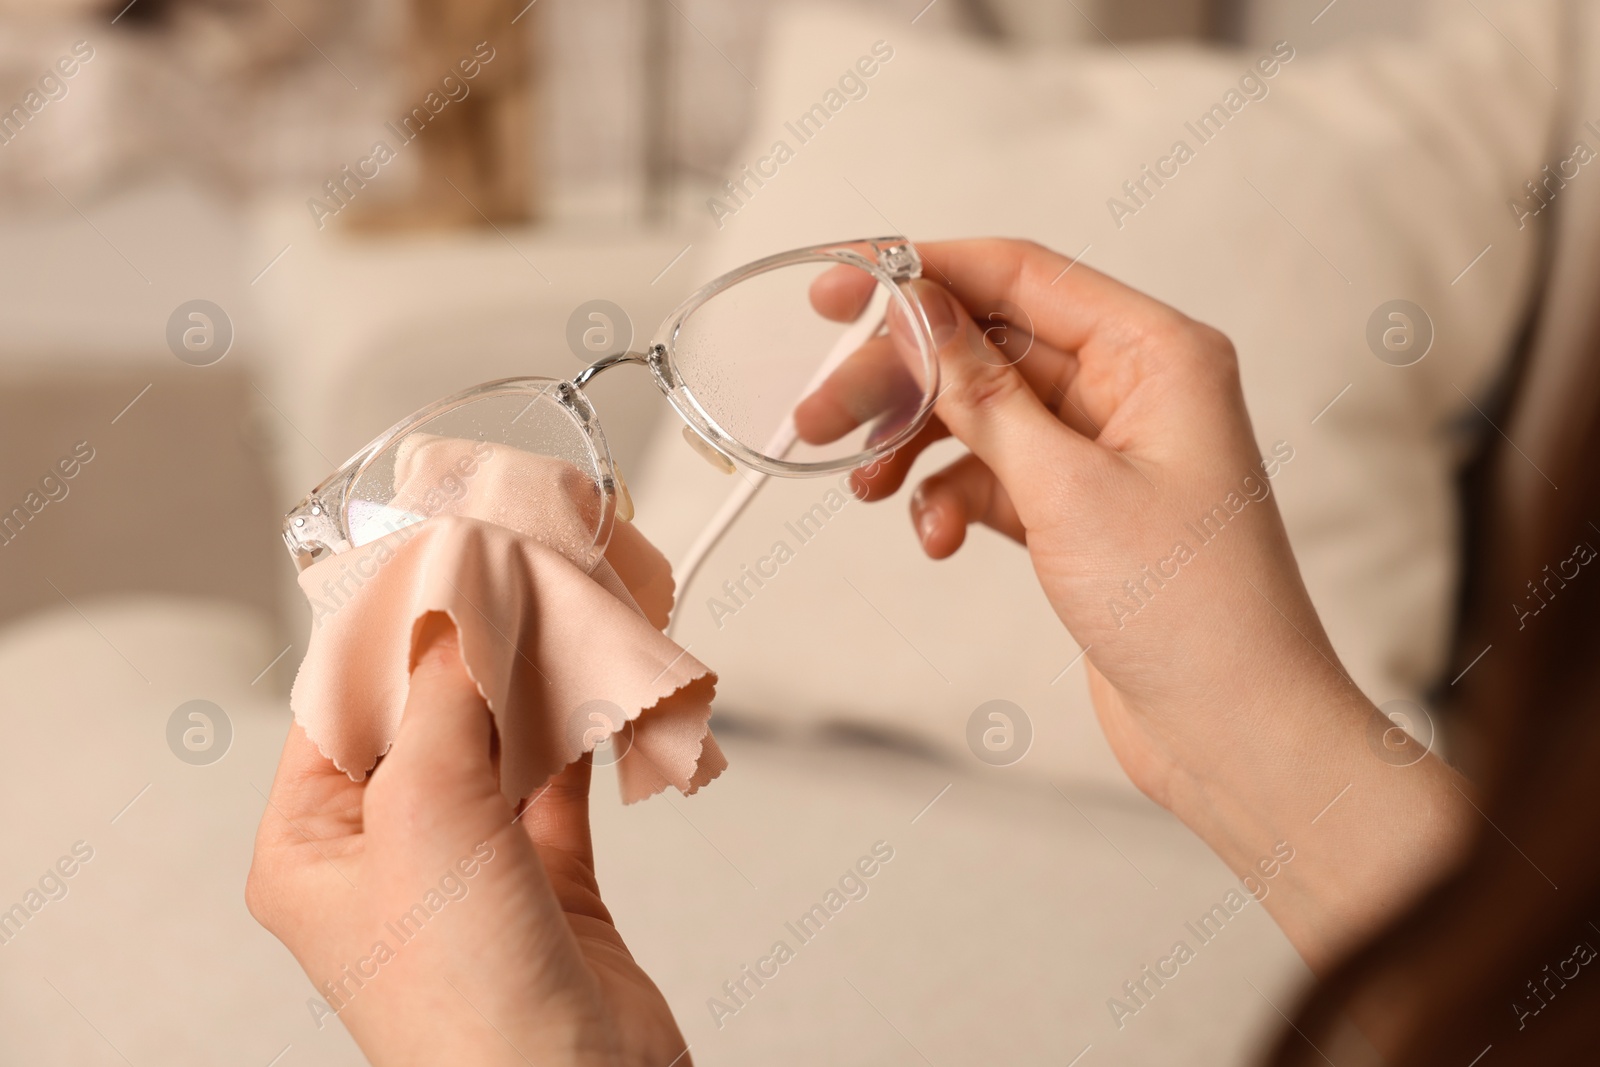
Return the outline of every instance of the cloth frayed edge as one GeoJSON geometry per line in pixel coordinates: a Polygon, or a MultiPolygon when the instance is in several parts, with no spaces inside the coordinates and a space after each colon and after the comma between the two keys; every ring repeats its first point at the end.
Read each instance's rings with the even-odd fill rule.
{"type": "MultiPolygon", "coordinates": [[[[661,788],[623,803],[629,806],[660,794],[668,785],[678,790],[682,796],[690,796],[717,779],[726,768],[726,762],[702,778],[706,763],[706,742],[713,737],[710,728],[711,704],[715,696],[718,675],[702,663],[699,671],[677,686],[658,692],[654,702],[639,709],[627,718],[627,724],[634,724],[646,714],[659,708],[664,701],[684,691],[704,679],[709,679],[705,707],[704,729],[697,750],[693,774],[689,775],[687,789],[677,785],[658,763],[648,763],[666,784],[661,788]]],[[[320,754],[355,783],[367,780],[378,763],[393,749],[393,739],[362,768],[354,770],[344,766],[321,742],[311,739],[320,754]]],[[[464,633],[454,612],[447,608],[428,608],[413,619],[408,654],[408,678],[416,663],[416,651],[421,625],[429,614],[444,614],[455,628],[458,642],[462,641],[464,633]]],[[[491,727],[498,733],[494,704],[473,671],[470,660],[463,647],[460,657],[464,669],[491,716],[491,727]]],[[[297,711],[293,717],[310,739],[310,734],[297,711]]],[[[577,760],[594,749],[589,747],[579,754],[577,760]]],[[[563,765],[563,769],[573,763],[575,759],[563,765]]]]}

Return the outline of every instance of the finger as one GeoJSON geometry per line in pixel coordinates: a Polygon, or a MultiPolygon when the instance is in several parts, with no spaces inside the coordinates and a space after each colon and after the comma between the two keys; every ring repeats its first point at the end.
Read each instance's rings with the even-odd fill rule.
{"type": "Polygon", "coordinates": [[[385,784],[440,800],[477,798],[500,794],[491,749],[493,726],[487,705],[469,676],[460,654],[458,635],[454,623],[442,612],[430,612],[419,621],[408,697],[394,745],[373,777],[386,779],[385,784]]]}
{"type": "Polygon", "coordinates": [[[309,838],[324,840],[359,832],[361,824],[359,808],[350,805],[351,792],[360,788],[319,751],[299,723],[291,723],[270,791],[258,835],[258,843],[299,845],[309,838]]]}
{"type": "MultiPolygon", "coordinates": [[[[1001,353],[1004,361],[1012,364],[1049,410],[1072,430],[1091,440],[1098,438],[1099,428],[1085,413],[1076,388],[1079,363],[1075,355],[1061,352],[1042,340],[1024,335],[1009,339],[1010,350],[1001,353]]],[[[888,455],[852,472],[852,490],[858,498],[869,502],[880,500],[896,492],[905,480],[918,456],[931,444],[950,436],[950,430],[935,415],[911,440],[888,455]]],[[[992,338],[995,330],[984,331],[992,338]]]]}
{"type": "Polygon", "coordinates": [[[837,322],[854,322],[871,301],[878,283],[872,275],[854,266],[839,264],[818,276],[812,283],[809,295],[813,308],[824,317],[837,322]]]}
{"type": "Polygon", "coordinates": [[[595,869],[589,813],[592,754],[587,754],[552,778],[545,786],[525,801],[516,821],[536,849],[553,891],[565,913],[582,914],[609,921],[610,917],[601,899],[595,869]]]}
{"type": "Polygon", "coordinates": [[[991,309],[1008,304],[1027,309],[1036,335],[1062,351],[1076,351],[1098,335],[1125,324],[1163,320],[1188,321],[1174,309],[1107,276],[1078,261],[1032,242],[1001,239],[978,240],[917,244],[927,277],[936,281],[981,317],[991,309]]]}
{"type": "Polygon", "coordinates": [[[1064,352],[1046,341],[1035,336],[1026,324],[1021,329],[1001,318],[997,311],[981,316],[970,306],[967,310],[981,332],[991,356],[984,355],[989,362],[1000,361],[1015,367],[1027,384],[1056,418],[1081,435],[1092,440],[1098,436],[1099,428],[1083,410],[1075,389],[1081,362],[1075,353],[1064,352]]]}
{"type": "MultiPolygon", "coordinates": [[[[1027,241],[981,240],[919,246],[928,273],[976,313],[995,305],[1026,307],[1036,337],[1061,350],[1073,354],[1087,371],[1074,379],[1089,385],[1072,391],[1073,404],[1086,422],[1103,427],[1141,383],[1158,376],[1183,382],[1178,388],[1199,388],[1228,379],[1236,367],[1230,346],[1222,336],[1166,305],[1069,258],[1027,241]]],[[[1207,411],[1205,405],[1190,405],[1191,415],[1207,411]]]]}
{"type": "MultiPolygon", "coordinates": [[[[869,448],[874,438],[891,434],[911,421],[927,390],[907,369],[906,353],[888,334],[875,336],[844,361],[819,387],[796,406],[794,417],[799,438],[814,445],[834,441],[865,423],[876,419],[876,425],[866,444],[869,448]]],[[[1091,440],[1099,429],[1086,415],[1072,392],[1078,369],[1077,358],[1027,334],[992,325],[982,329],[998,361],[1011,364],[1058,419],[1091,440]]],[[[923,439],[911,458],[930,442],[948,433],[923,439]]]]}
{"type": "MultiPolygon", "coordinates": [[[[915,284],[937,351],[941,384],[934,410],[942,422],[1006,484],[1019,486],[1053,479],[1062,466],[1086,455],[1090,443],[1064,425],[1046,408],[1017,368],[997,353],[959,302],[940,287],[923,279],[915,284]]],[[[920,338],[913,325],[901,316],[890,316],[891,335],[907,352],[919,349],[920,338]]]]}
{"type": "Polygon", "coordinates": [[[271,788],[270,797],[274,805],[290,818],[307,810],[305,805],[315,796],[318,787],[328,782],[349,781],[348,776],[337,768],[328,757],[324,756],[296,720],[290,725],[271,788]]]}
{"type": "Polygon", "coordinates": [[[593,870],[593,855],[589,813],[592,754],[586,755],[557,774],[541,789],[525,800],[517,817],[518,822],[536,846],[555,850],[571,857],[593,870]]]}
{"type": "Polygon", "coordinates": [[[914,418],[926,394],[925,385],[911,374],[894,341],[885,333],[869,339],[838,365],[795,409],[793,416],[798,437],[809,444],[824,444],[837,440],[866,423],[877,422],[865,446],[898,432],[914,418]]]}
{"type": "MultiPolygon", "coordinates": [[[[1028,385],[1057,419],[1082,436],[1092,440],[1098,435],[1099,427],[1085,415],[1075,395],[1080,363],[1076,354],[1064,352],[1042,339],[1027,335],[1011,338],[1006,349],[1001,350],[1002,357],[1016,368],[1028,385]]],[[[996,331],[985,329],[985,337],[992,337],[996,331]]]]}
{"type": "Polygon", "coordinates": [[[932,417],[912,439],[891,453],[851,472],[851,491],[858,499],[869,502],[883,499],[897,491],[908,475],[917,457],[930,445],[950,436],[950,432],[937,417],[932,417]]]}
{"type": "Polygon", "coordinates": [[[911,499],[911,514],[924,549],[931,558],[942,559],[954,553],[964,541],[967,528],[973,522],[982,523],[1019,542],[1024,539],[1025,531],[1009,495],[989,468],[976,455],[968,455],[924,480],[911,499]]]}

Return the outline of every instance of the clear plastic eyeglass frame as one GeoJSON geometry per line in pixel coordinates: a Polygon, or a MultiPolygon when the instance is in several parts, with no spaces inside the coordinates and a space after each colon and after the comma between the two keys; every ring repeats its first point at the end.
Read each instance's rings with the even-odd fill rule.
{"type": "MultiPolygon", "coordinates": [[[[645,352],[624,352],[600,359],[568,381],[539,377],[512,378],[485,383],[442,399],[410,415],[366,445],[287,514],[283,527],[285,543],[300,570],[328,553],[342,553],[364,542],[353,533],[350,517],[353,489],[375,461],[407,436],[456,409],[492,398],[527,399],[526,412],[542,399],[553,400],[573,422],[600,492],[599,518],[587,564],[592,567],[602,557],[617,518],[630,519],[632,508],[625,485],[613,462],[598,418],[583,387],[602,371],[625,364],[645,365],[686,428],[685,439],[712,463],[731,473],[737,463],[754,472],[740,482],[678,567],[679,590],[687,588],[699,566],[769,475],[792,477],[819,476],[859,468],[890,453],[910,440],[926,423],[939,387],[935,347],[923,307],[911,282],[921,276],[921,260],[912,243],[897,236],[804,248],[761,259],[715,279],[690,296],[669,315],[645,352]],[[914,329],[920,347],[922,396],[915,412],[892,434],[871,438],[860,452],[820,462],[795,462],[786,458],[796,440],[792,417],[769,441],[742,440],[718,422],[680,372],[677,344],[686,320],[710,300],[736,285],[781,267],[829,263],[850,265],[872,276],[914,329]]],[[[872,336],[884,330],[890,308],[884,314],[849,326],[803,393],[808,393],[872,336]]]]}

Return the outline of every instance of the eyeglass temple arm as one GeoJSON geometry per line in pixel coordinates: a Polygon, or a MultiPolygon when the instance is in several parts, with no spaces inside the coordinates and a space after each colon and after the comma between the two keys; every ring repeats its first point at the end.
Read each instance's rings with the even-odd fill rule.
{"type": "MultiPolygon", "coordinates": [[[[692,545],[678,568],[676,588],[680,595],[675,601],[666,632],[670,637],[683,614],[686,596],[701,566],[770,476],[766,472],[739,470],[742,479],[692,545]]],[[[821,366],[801,393],[802,397],[808,396],[818,387],[880,327],[877,321],[867,318],[852,325],[838,340],[821,366]]],[[[791,411],[768,444],[764,454],[780,458],[786,457],[798,437],[791,411]]]]}
{"type": "Polygon", "coordinates": [[[666,633],[670,637],[683,615],[687,599],[686,595],[705,561],[770,476],[763,472],[740,469],[741,480],[694,542],[678,567],[676,587],[679,594],[674,603],[666,633]]]}

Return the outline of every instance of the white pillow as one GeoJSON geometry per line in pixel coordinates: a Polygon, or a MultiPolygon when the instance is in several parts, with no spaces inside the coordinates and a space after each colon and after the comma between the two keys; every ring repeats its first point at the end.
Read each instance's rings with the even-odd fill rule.
{"type": "MultiPolygon", "coordinates": [[[[1266,50],[1230,54],[1175,47],[1011,55],[843,11],[796,9],[778,23],[761,83],[763,108],[730,177],[787,138],[795,155],[720,222],[705,275],[784,248],[897,231],[921,240],[986,235],[1026,236],[1073,255],[1226,331],[1236,342],[1261,450],[1293,449],[1274,485],[1309,588],[1349,671],[1372,699],[1419,698],[1444,670],[1457,563],[1451,424],[1489,386],[1509,345],[1533,279],[1536,244],[1506,209],[1507,194],[1542,167],[1554,91],[1536,68],[1559,73],[1555,35],[1523,32],[1547,11],[1544,1],[1443,29],[1430,45],[1395,43],[1314,60],[1281,46],[1275,76],[1240,87],[1266,50]],[[1367,343],[1368,318],[1392,299],[1414,300],[1430,313],[1436,336],[1427,358],[1404,369],[1378,360],[1367,343]],[[876,42],[893,54],[817,134],[797,148],[785,123],[817,103],[876,42]],[[1123,190],[1182,139],[1194,156],[1139,204],[1123,190]],[[1202,144],[1185,123],[1237,103],[1222,130],[1202,144]]],[[[926,561],[906,519],[905,494],[881,505],[845,504],[803,545],[784,525],[823,499],[836,482],[773,479],[687,592],[679,639],[720,672],[723,708],[795,724],[842,717],[966,754],[967,722],[979,705],[999,697],[1022,706],[1036,735],[1023,770],[1123,782],[1093,719],[1077,649],[1042,598],[1022,549],[980,529],[951,562],[926,561]],[[707,603],[781,538],[795,556],[727,616],[707,603]]],[[[675,422],[661,427],[635,484],[639,525],[677,560],[732,486],[684,447],[675,422]]],[[[919,470],[946,462],[958,451],[948,441],[919,470]]]]}

